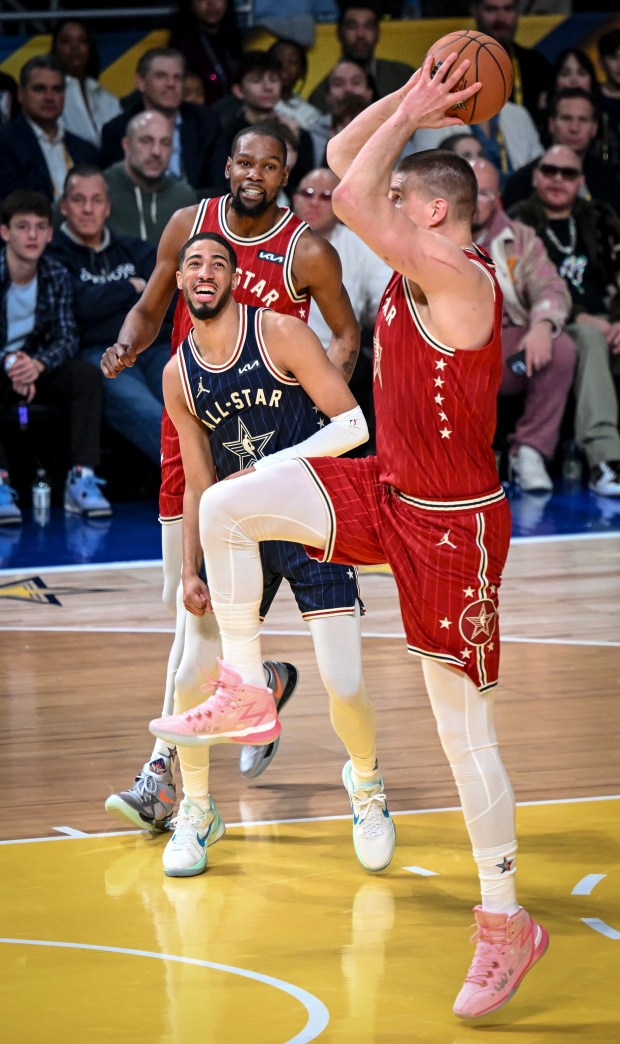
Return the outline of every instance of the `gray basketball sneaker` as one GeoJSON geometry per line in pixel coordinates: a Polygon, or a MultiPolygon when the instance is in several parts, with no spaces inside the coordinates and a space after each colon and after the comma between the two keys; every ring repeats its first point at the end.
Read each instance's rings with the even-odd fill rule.
{"type": "MultiPolygon", "coordinates": [[[[278,715],[293,695],[299,683],[299,673],[296,667],[289,663],[265,660],[264,665],[267,675],[266,684],[273,692],[277,707],[278,715]]],[[[265,771],[277,753],[280,737],[265,746],[256,746],[246,745],[242,747],[240,758],[240,773],[247,779],[256,779],[265,771]]]]}
{"type": "Polygon", "coordinates": [[[173,816],[176,799],[176,789],[174,783],[167,774],[156,774],[149,770],[154,763],[145,763],[142,770],[135,780],[134,786],[125,791],[110,795],[105,802],[105,810],[117,818],[127,821],[139,829],[146,829],[155,834],[167,831],[173,816]]]}

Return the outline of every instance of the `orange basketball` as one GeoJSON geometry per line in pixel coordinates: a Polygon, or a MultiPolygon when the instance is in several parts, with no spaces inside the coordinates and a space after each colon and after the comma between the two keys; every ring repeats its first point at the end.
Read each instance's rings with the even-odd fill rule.
{"type": "Polygon", "coordinates": [[[492,37],[474,30],[459,30],[446,35],[428,49],[434,60],[433,74],[451,53],[456,52],[458,56],[456,66],[465,58],[469,59],[470,65],[465,75],[454,89],[461,90],[478,81],[482,83],[481,89],[465,102],[447,109],[446,115],[460,118],[467,124],[480,123],[496,115],[508,100],[512,91],[513,79],[512,61],[506,50],[492,37]]]}

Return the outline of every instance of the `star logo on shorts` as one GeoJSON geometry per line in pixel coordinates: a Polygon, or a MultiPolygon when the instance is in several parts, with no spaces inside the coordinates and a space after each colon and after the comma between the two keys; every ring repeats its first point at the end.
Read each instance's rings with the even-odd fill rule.
{"type": "Polygon", "coordinates": [[[468,605],[462,612],[459,622],[460,632],[465,640],[471,645],[485,645],[490,642],[495,630],[497,619],[497,613],[494,603],[487,599],[482,599],[468,605]]]}
{"type": "Polygon", "coordinates": [[[238,418],[238,440],[230,442],[224,442],[222,446],[238,457],[238,470],[243,470],[251,465],[259,458],[264,456],[264,449],[266,445],[273,436],[274,431],[258,435],[252,435],[241,419],[238,418]]]}

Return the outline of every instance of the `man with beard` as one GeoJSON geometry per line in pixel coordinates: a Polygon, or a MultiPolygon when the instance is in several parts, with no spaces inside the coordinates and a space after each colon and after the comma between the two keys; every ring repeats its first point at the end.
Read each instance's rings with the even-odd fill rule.
{"type": "MultiPolygon", "coordinates": [[[[342,49],[341,58],[354,62],[362,66],[372,80],[378,97],[382,98],[403,86],[413,74],[414,70],[412,66],[398,61],[376,58],[375,52],[380,36],[381,6],[374,2],[362,2],[362,0],[347,0],[340,5],[340,15],[337,27],[337,35],[342,49]]],[[[309,101],[324,113],[329,111],[327,95],[329,84],[329,75],[319,83],[310,96],[309,101]]]]}
{"type": "MultiPolygon", "coordinates": [[[[164,371],[164,403],[178,432],[186,479],[184,499],[183,598],[188,613],[183,656],[176,678],[175,709],[178,713],[193,707],[206,663],[218,674],[210,642],[203,643],[201,623],[211,611],[210,592],[204,578],[198,520],[200,499],[206,488],[244,469],[259,469],[304,451],[336,456],[366,441],[368,433],[363,415],[343,379],[327,359],[318,339],[301,319],[235,301],[231,293],[241,280],[235,251],[225,237],[209,232],[193,236],[180,252],[177,282],[195,324],[164,371]]],[[[356,852],[364,867],[381,871],[392,858],[395,835],[377,765],[374,712],[360,681],[352,687],[344,678],[350,671],[361,680],[359,642],[346,645],[354,663],[343,653],[342,638],[355,635],[359,601],[351,567],[313,563],[297,545],[276,541],[265,544],[261,550],[263,585],[260,614],[264,618],[283,579],[288,579],[303,618],[309,621],[321,677],[342,677],[337,691],[330,691],[330,718],[350,757],[346,770],[355,780],[361,809],[352,829],[356,852]]],[[[207,868],[207,848],[222,836],[225,828],[209,791],[209,746],[178,746],[184,793],[173,834],[163,854],[164,873],[174,877],[196,876],[207,868]]],[[[258,726],[265,701],[267,715],[274,702],[271,690],[258,689],[255,711],[246,741],[274,744],[280,729],[267,736],[258,726]]]]}
{"type": "Polygon", "coordinates": [[[475,21],[477,30],[490,36],[503,46],[508,52],[512,60],[513,68],[513,89],[509,100],[526,108],[536,124],[540,116],[539,99],[551,86],[551,66],[542,53],[534,49],[523,47],[515,42],[519,19],[519,0],[472,0],[470,11],[475,21]]]}
{"type": "MultiPolygon", "coordinates": [[[[241,131],[234,140],[226,167],[231,193],[179,211],[170,221],[160,242],[156,267],[138,303],[129,313],[115,343],[104,354],[101,366],[106,377],[117,378],[155,339],[175,289],[178,254],[185,241],[199,232],[217,232],[233,245],[238,257],[239,281],[234,294],[239,303],[266,307],[307,321],[312,298],[333,333],[326,355],[348,381],[352,375],[359,350],[359,327],[342,281],[341,263],[334,248],[287,209],[279,208],[276,197],[287,181],[286,143],[272,130],[265,132],[258,125],[241,131]]],[[[176,673],[183,650],[186,615],[179,589],[182,566],[182,530],[184,475],[176,430],[165,411],[162,427],[162,483],[160,499],[164,577],[163,600],[176,618],[176,633],[169,659],[163,713],[172,714],[176,673]]],[[[158,831],[165,830],[172,815],[175,792],[172,776],[174,748],[159,739],[131,789],[109,796],[106,809],[138,826],[158,831]]],[[[240,769],[247,778],[259,776],[275,754],[276,746],[243,749],[240,769]]],[[[280,664],[268,666],[269,684],[287,698],[295,691],[297,672],[280,664]]],[[[188,335],[193,322],[183,298],[178,301],[173,334],[173,352],[188,335]]],[[[219,633],[212,614],[202,616],[203,641],[212,651],[202,662],[214,662],[219,650],[219,633]]],[[[359,641],[358,621],[350,615],[351,600],[344,600],[339,619],[343,643],[359,641]]],[[[361,676],[343,680],[340,670],[322,678],[330,694],[345,685],[362,686],[361,676]]],[[[336,626],[334,616],[318,618],[315,627],[336,626]]],[[[355,662],[355,650],[340,663],[355,662]]]]}
{"type": "Polygon", "coordinates": [[[124,160],[107,169],[104,174],[108,189],[111,208],[108,224],[114,234],[138,237],[156,247],[168,222],[176,210],[196,203],[196,192],[186,181],[170,178],[165,174],[172,148],[172,125],[169,118],[156,111],[139,113],[128,122],[126,135],[123,139],[124,160]]]}

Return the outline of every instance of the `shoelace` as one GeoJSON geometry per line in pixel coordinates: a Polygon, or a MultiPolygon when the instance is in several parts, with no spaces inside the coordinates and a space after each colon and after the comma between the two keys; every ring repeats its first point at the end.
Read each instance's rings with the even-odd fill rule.
{"type": "Polygon", "coordinates": [[[134,789],[141,798],[145,795],[151,796],[155,795],[159,784],[155,776],[142,772],[137,778],[136,776],[134,789]]]}
{"type": "Polygon", "coordinates": [[[92,495],[99,492],[99,487],[106,485],[106,480],[94,475],[77,475],[72,477],[71,482],[82,483],[84,488],[84,492],[92,495]]]}
{"type": "Polygon", "coordinates": [[[189,847],[195,840],[195,834],[200,830],[205,830],[205,817],[209,814],[206,811],[205,816],[199,818],[194,812],[188,812],[179,808],[179,813],[172,821],[172,825],[175,830],[175,846],[182,848],[189,847]]]}
{"type": "Polygon", "coordinates": [[[208,684],[200,687],[202,692],[209,687],[213,688],[217,687],[211,696],[201,704],[182,715],[183,720],[189,723],[194,720],[199,721],[203,719],[210,720],[215,712],[223,712],[236,705],[236,699],[237,687],[228,685],[224,682],[218,682],[211,679],[208,684]]]}
{"type": "Polygon", "coordinates": [[[383,814],[387,800],[385,792],[380,791],[375,794],[371,794],[368,798],[360,799],[355,795],[356,814],[363,823],[365,837],[372,838],[377,836],[381,833],[383,814]]]}
{"type": "Polygon", "coordinates": [[[477,928],[469,942],[476,942],[477,946],[473,960],[466,977],[466,981],[473,982],[483,986],[493,976],[494,972],[499,966],[496,959],[498,948],[503,952],[505,945],[510,941],[506,927],[500,927],[493,929],[486,926],[477,928]]]}

